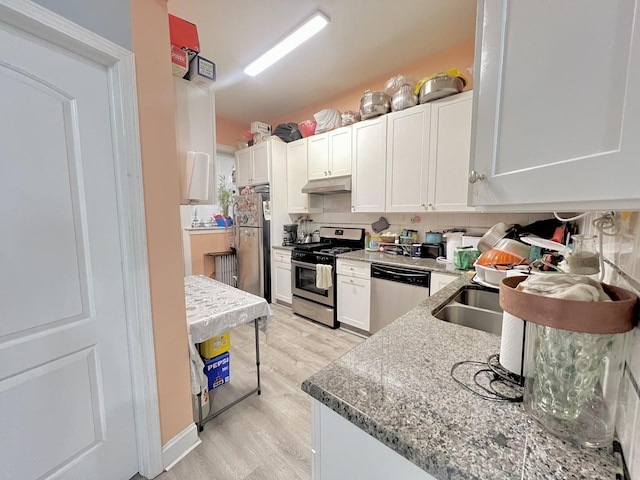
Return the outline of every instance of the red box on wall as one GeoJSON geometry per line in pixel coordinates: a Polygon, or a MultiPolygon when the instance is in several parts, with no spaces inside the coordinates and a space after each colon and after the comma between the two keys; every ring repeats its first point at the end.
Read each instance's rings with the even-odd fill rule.
{"type": "Polygon", "coordinates": [[[170,14],[169,16],[170,43],[188,52],[189,56],[189,61],[195,57],[200,51],[199,39],[196,25],[183,19],[170,14]]]}

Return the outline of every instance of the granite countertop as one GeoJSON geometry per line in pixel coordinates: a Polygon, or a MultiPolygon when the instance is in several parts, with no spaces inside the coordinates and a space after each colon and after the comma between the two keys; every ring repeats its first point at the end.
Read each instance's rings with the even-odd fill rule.
{"type": "MultiPolygon", "coordinates": [[[[499,351],[501,337],[435,319],[430,313],[454,296],[459,288],[469,283],[468,277],[455,280],[418,306],[303,382],[302,390],[438,479],[494,480],[615,479],[615,459],[611,449],[579,449],[547,433],[525,414],[523,405],[485,400],[463,389],[450,378],[450,370],[454,363],[463,360],[485,361],[488,356],[499,351]]],[[[369,261],[370,254],[356,252],[341,257],[369,261]]],[[[458,372],[476,372],[472,367],[458,372]]]]}
{"type": "Polygon", "coordinates": [[[454,275],[465,275],[468,271],[458,270],[451,264],[438,263],[435,259],[423,258],[414,258],[407,256],[387,254],[378,252],[372,252],[364,250],[358,250],[338,255],[338,259],[346,259],[369,262],[370,263],[379,263],[389,265],[410,267],[421,270],[427,270],[442,273],[446,273],[454,275]]]}

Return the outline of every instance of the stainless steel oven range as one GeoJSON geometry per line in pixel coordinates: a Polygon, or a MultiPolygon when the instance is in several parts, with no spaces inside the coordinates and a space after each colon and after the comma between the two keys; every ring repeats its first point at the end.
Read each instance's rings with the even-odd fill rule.
{"type": "Polygon", "coordinates": [[[339,327],[336,312],[336,297],[334,289],[336,278],[336,256],[341,253],[364,249],[364,229],[354,228],[320,227],[320,243],[296,245],[292,252],[292,309],[295,313],[333,328],[339,327]],[[318,288],[317,283],[317,265],[331,265],[332,284],[331,288],[318,288]]]}

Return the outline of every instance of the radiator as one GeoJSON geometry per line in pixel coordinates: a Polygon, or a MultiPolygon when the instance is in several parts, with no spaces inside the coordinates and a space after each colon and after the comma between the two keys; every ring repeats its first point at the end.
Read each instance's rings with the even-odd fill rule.
{"type": "Polygon", "coordinates": [[[223,283],[236,287],[237,285],[236,278],[237,280],[237,260],[235,254],[227,254],[225,255],[220,255],[215,257],[215,279],[223,283]]]}

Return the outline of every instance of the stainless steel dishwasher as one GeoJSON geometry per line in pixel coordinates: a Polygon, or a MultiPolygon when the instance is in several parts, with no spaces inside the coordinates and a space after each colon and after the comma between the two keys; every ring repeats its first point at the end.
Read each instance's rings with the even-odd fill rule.
{"type": "Polygon", "coordinates": [[[419,270],[410,268],[392,266],[373,263],[371,269],[370,333],[375,333],[407,312],[429,297],[430,293],[430,271],[419,270]]]}

